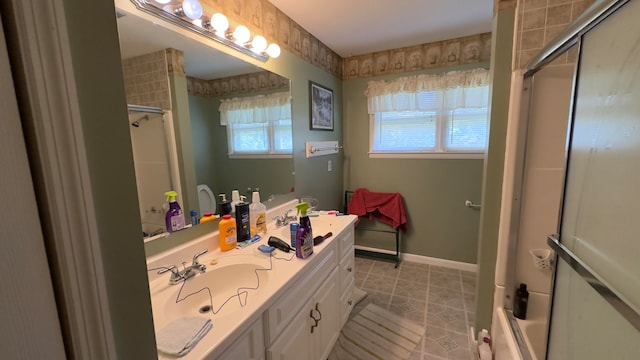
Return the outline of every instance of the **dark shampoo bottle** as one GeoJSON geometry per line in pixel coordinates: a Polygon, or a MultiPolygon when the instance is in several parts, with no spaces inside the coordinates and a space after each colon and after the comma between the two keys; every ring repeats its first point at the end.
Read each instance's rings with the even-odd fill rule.
{"type": "Polygon", "coordinates": [[[529,293],[527,290],[527,285],[521,283],[519,288],[516,290],[515,294],[513,310],[513,315],[517,318],[522,319],[526,319],[527,307],[528,303],[529,293]]]}

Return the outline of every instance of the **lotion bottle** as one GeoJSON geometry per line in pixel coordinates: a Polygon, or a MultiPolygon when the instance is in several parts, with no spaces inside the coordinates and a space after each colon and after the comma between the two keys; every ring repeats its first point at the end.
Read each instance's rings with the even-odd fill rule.
{"type": "Polygon", "coordinates": [[[250,222],[250,216],[249,203],[245,202],[246,196],[239,196],[240,201],[235,204],[235,216],[237,231],[237,241],[242,242],[251,239],[250,222]]]}
{"type": "Polygon", "coordinates": [[[185,218],[180,206],[176,200],[177,193],[174,191],[168,191],[164,193],[166,197],[169,202],[169,209],[165,215],[165,223],[167,232],[172,232],[184,229],[185,223],[185,218]]]}
{"type": "Polygon", "coordinates": [[[258,235],[265,235],[267,231],[266,230],[266,206],[260,202],[260,197],[259,192],[252,192],[252,202],[249,207],[250,221],[250,233],[251,237],[258,235]]]}
{"type": "Polygon", "coordinates": [[[295,206],[298,210],[299,220],[299,226],[296,233],[296,240],[295,245],[296,253],[296,257],[303,259],[307,258],[313,254],[313,235],[311,223],[309,216],[307,214],[307,210],[310,206],[306,202],[302,202],[295,206]]]}
{"type": "Polygon", "coordinates": [[[223,216],[218,225],[219,233],[220,251],[227,251],[235,248],[237,244],[236,229],[236,223],[234,217],[233,219],[229,213],[223,216]]]}

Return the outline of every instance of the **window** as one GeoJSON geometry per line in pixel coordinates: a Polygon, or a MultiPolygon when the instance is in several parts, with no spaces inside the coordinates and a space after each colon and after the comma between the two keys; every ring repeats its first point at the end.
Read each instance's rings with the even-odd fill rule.
{"type": "Polygon", "coordinates": [[[480,69],[470,71],[452,72],[441,75],[424,75],[401,78],[391,82],[370,82],[366,93],[367,97],[370,117],[370,157],[385,157],[426,156],[454,154],[459,157],[467,153],[471,157],[476,157],[484,152],[487,140],[488,104],[488,71],[480,69]]]}
{"type": "Polygon", "coordinates": [[[247,157],[251,158],[270,157],[291,157],[293,148],[292,141],[292,129],[290,97],[289,93],[278,93],[226,100],[222,100],[219,110],[221,115],[221,125],[227,127],[228,148],[230,157],[247,157]]]}

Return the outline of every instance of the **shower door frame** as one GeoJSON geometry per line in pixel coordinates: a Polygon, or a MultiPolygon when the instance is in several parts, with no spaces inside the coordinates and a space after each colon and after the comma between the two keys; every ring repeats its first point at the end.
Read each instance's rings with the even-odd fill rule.
{"type": "MultiPolygon", "coordinates": [[[[594,271],[567,247],[562,244],[559,234],[562,228],[562,215],[567,187],[567,171],[569,167],[569,152],[572,146],[575,109],[575,92],[578,87],[582,38],[586,33],[631,0],[611,0],[600,2],[595,4],[535,57],[528,63],[524,77],[525,85],[532,79],[534,74],[571,48],[575,46],[578,52],[577,61],[574,77],[573,92],[570,109],[569,124],[565,153],[565,174],[563,180],[563,195],[561,201],[557,233],[548,236],[547,243],[556,253],[555,261],[563,260],[625,319],[640,332],[640,315],[635,308],[623,299],[594,271]]],[[[553,298],[555,290],[555,278],[557,269],[555,265],[551,285],[551,306],[548,316],[547,329],[549,329],[553,308],[553,298]]],[[[547,331],[547,353],[549,348],[549,331],[547,331]]]]}

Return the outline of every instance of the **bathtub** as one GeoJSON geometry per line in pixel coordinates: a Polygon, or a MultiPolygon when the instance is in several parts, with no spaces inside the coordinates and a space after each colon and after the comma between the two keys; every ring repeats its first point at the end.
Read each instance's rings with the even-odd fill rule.
{"type": "Polygon", "coordinates": [[[529,307],[526,320],[517,319],[512,315],[511,311],[497,306],[494,312],[492,331],[494,360],[544,360],[546,352],[547,317],[549,305],[549,295],[531,292],[529,299],[529,307]]]}

